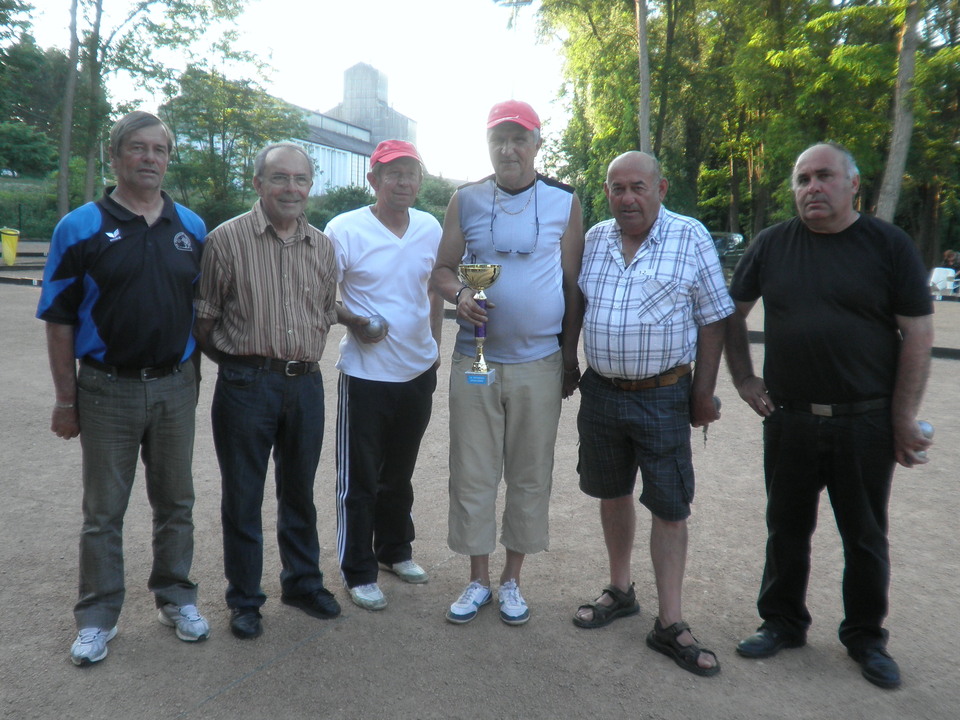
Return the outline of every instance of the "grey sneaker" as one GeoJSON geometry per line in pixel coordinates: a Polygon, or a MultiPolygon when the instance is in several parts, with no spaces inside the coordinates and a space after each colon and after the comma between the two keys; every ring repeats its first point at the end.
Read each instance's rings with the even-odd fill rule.
{"type": "Polygon", "coordinates": [[[384,570],[396,574],[402,581],[413,584],[417,584],[426,583],[429,579],[428,575],[424,569],[412,560],[407,560],[390,565],[380,562],[379,567],[384,570]]]}
{"type": "Polygon", "coordinates": [[[110,629],[104,629],[95,627],[79,629],[78,635],[71,648],[71,661],[78,666],[85,666],[102,660],[108,655],[107,643],[117,635],[117,626],[110,629]]]}
{"type": "Polygon", "coordinates": [[[174,627],[177,637],[186,642],[202,641],[209,636],[209,625],[205,618],[199,614],[197,607],[193,605],[176,606],[168,603],[159,608],[158,619],[161,624],[170,627],[174,627]]]}
{"type": "Polygon", "coordinates": [[[500,609],[500,617],[503,622],[510,625],[520,625],[526,623],[529,619],[529,609],[515,580],[511,579],[499,587],[498,594],[500,609]]]}
{"type": "Polygon", "coordinates": [[[450,607],[445,617],[450,623],[461,624],[469,622],[475,618],[480,608],[490,603],[492,599],[491,589],[476,581],[472,581],[458,599],[450,607]]]}
{"type": "Polygon", "coordinates": [[[384,595],[376,583],[356,586],[348,589],[352,601],[357,605],[365,609],[373,611],[384,609],[387,605],[387,601],[384,595]]]}

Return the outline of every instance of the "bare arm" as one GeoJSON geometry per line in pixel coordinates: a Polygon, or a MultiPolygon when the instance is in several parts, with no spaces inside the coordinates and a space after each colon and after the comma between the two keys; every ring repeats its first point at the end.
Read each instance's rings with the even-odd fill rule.
{"type": "Polygon", "coordinates": [[[367,344],[374,344],[379,342],[385,338],[389,332],[389,327],[386,333],[374,338],[369,337],[365,332],[362,332],[362,328],[371,322],[368,317],[359,315],[345,308],[339,300],[336,304],[337,323],[341,324],[348,328],[359,342],[367,344]]]}
{"type": "Polygon", "coordinates": [[[46,322],[46,335],[49,361],[56,399],[51,418],[51,430],[59,437],[66,439],[77,437],[80,431],[77,403],[76,365],[74,354],[74,346],[75,326],[46,322]]]}
{"type": "Polygon", "coordinates": [[[920,433],[916,418],[929,374],[930,364],[930,353],[933,342],[933,328],[932,315],[910,317],[897,315],[896,320],[903,338],[899,356],[897,373],[894,388],[891,413],[894,436],[894,449],[897,462],[907,468],[920,463],[914,453],[927,449],[932,443],[920,433]]]}
{"type": "MultiPolygon", "coordinates": [[[[466,246],[466,241],[459,223],[458,196],[456,192],[451,199],[446,212],[443,228],[443,233],[430,283],[430,289],[444,300],[456,306],[458,317],[475,325],[480,325],[488,320],[486,311],[473,300],[473,292],[466,290],[458,294],[463,285],[459,278],[458,268],[461,263],[466,246]]],[[[490,309],[496,306],[488,300],[487,305],[490,309]]]]}
{"type": "Polygon", "coordinates": [[[773,404],[770,399],[763,379],[755,375],[750,354],[746,320],[756,301],[746,302],[735,301],[735,312],[727,320],[725,339],[725,356],[732,380],[741,398],[759,415],[765,417],[773,412],[773,404]]]}
{"type": "Polygon", "coordinates": [[[211,340],[211,333],[215,323],[215,320],[211,318],[197,318],[194,324],[193,334],[201,351],[213,362],[219,364],[222,358],[223,353],[214,347],[211,340]]]}
{"type": "Polygon", "coordinates": [[[440,295],[432,291],[428,291],[428,295],[431,309],[430,317],[431,331],[433,337],[437,345],[438,351],[438,358],[433,368],[439,368],[441,363],[439,354],[441,346],[443,313],[444,307],[444,300],[440,295]]]}
{"type": "Polygon", "coordinates": [[[722,353],[727,319],[726,318],[698,327],[698,334],[695,369],[691,388],[691,426],[700,427],[719,419],[719,413],[713,401],[720,360],[722,353]]]}
{"type": "Polygon", "coordinates": [[[578,197],[574,194],[568,225],[561,239],[561,251],[562,283],[564,299],[564,312],[561,329],[561,348],[563,360],[563,368],[562,397],[566,398],[571,396],[578,386],[580,375],[578,360],[578,349],[584,311],[584,301],[578,283],[584,248],[584,240],[581,204],[578,197]]]}

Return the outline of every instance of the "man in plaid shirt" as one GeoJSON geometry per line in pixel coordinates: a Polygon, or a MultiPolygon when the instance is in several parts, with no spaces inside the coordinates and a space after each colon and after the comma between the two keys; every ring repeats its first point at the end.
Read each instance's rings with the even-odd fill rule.
{"type": "Polygon", "coordinates": [[[714,652],[700,648],[681,616],[681,594],[687,546],[687,520],[695,489],[690,445],[691,427],[702,427],[720,418],[713,399],[726,321],[733,309],[710,235],[699,221],[673,213],[661,205],[668,185],[652,155],[629,151],[611,162],[604,187],[613,217],[588,231],[579,284],[585,298],[584,349],[589,366],[579,384],[582,398],[578,422],[580,441],[579,466],[581,490],[600,501],[600,515],[610,563],[610,583],[595,601],[581,606],[572,621],[584,628],[602,627],[617,618],[638,613],[639,607],[631,579],[631,556],[636,522],[633,494],[638,468],[642,478],[640,502],[652,512],[651,553],[656,579],[659,609],[654,628],[647,636],[647,644],[695,675],[714,675],[721,669],[714,652]]]}

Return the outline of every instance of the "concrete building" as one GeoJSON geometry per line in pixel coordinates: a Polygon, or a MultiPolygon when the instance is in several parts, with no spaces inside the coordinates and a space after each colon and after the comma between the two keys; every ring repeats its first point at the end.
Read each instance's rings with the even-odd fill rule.
{"type": "Polygon", "coordinates": [[[368,128],[371,132],[371,141],[375,145],[383,140],[392,139],[404,140],[416,144],[416,122],[390,107],[388,99],[388,83],[386,75],[368,64],[358,63],[344,72],[344,101],[325,114],[361,127],[368,128]]]}
{"type": "Polygon", "coordinates": [[[416,143],[416,122],[389,107],[387,100],[387,77],[371,65],[360,63],[344,71],[344,101],[326,113],[303,109],[308,127],[307,137],[293,140],[305,148],[314,160],[317,172],[311,195],[323,195],[331,189],[353,185],[369,188],[366,178],[370,156],[378,143],[386,139],[399,139],[416,143]]]}

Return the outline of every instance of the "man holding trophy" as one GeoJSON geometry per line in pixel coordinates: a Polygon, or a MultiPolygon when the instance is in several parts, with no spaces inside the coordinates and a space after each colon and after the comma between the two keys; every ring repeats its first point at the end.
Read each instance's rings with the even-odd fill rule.
{"type": "Polygon", "coordinates": [[[431,287],[446,300],[456,305],[459,328],[450,376],[450,497],[448,545],[456,552],[470,556],[469,585],[446,614],[451,623],[467,623],[492,599],[488,556],[496,547],[496,498],[501,475],[507,485],[500,541],[507,549],[499,584],[500,619],[515,626],[529,620],[529,611],[518,584],[525,555],[548,548],[548,509],[552,481],[553,455],[562,398],[573,394],[579,379],[577,348],[582,318],[582,300],[577,284],[583,247],[582,217],[579,200],[572,188],[537,173],[533,164],[541,145],[539,116],[526,102],[508,101],[495,104],[488,115],[487,140],[494,175],[460,187],[449,202],[431,287]]]}
{"type": "Polygon", "coordinates": [[[429,576],[412,558],[413,524],[411,513],[414,497],[411,481],[423,435],[429,423],[436,384],[443,300],[427,290],[441,235],[440,225],[432,215],[413,208],[424,174],[416,146],[402,140],[385,140],[374,149],[367,178],[376,195],[376,203],[333,217],[325,231],[334,244],[338,280],[342,302],[338,307],[338,321],[349,328],[340,343],[337,430],[337,541],[341,572],[353,603],[368,610],[382,610],[388,603],[377,583],[379,567],[410,583],[425,583],[429,576]]]}

